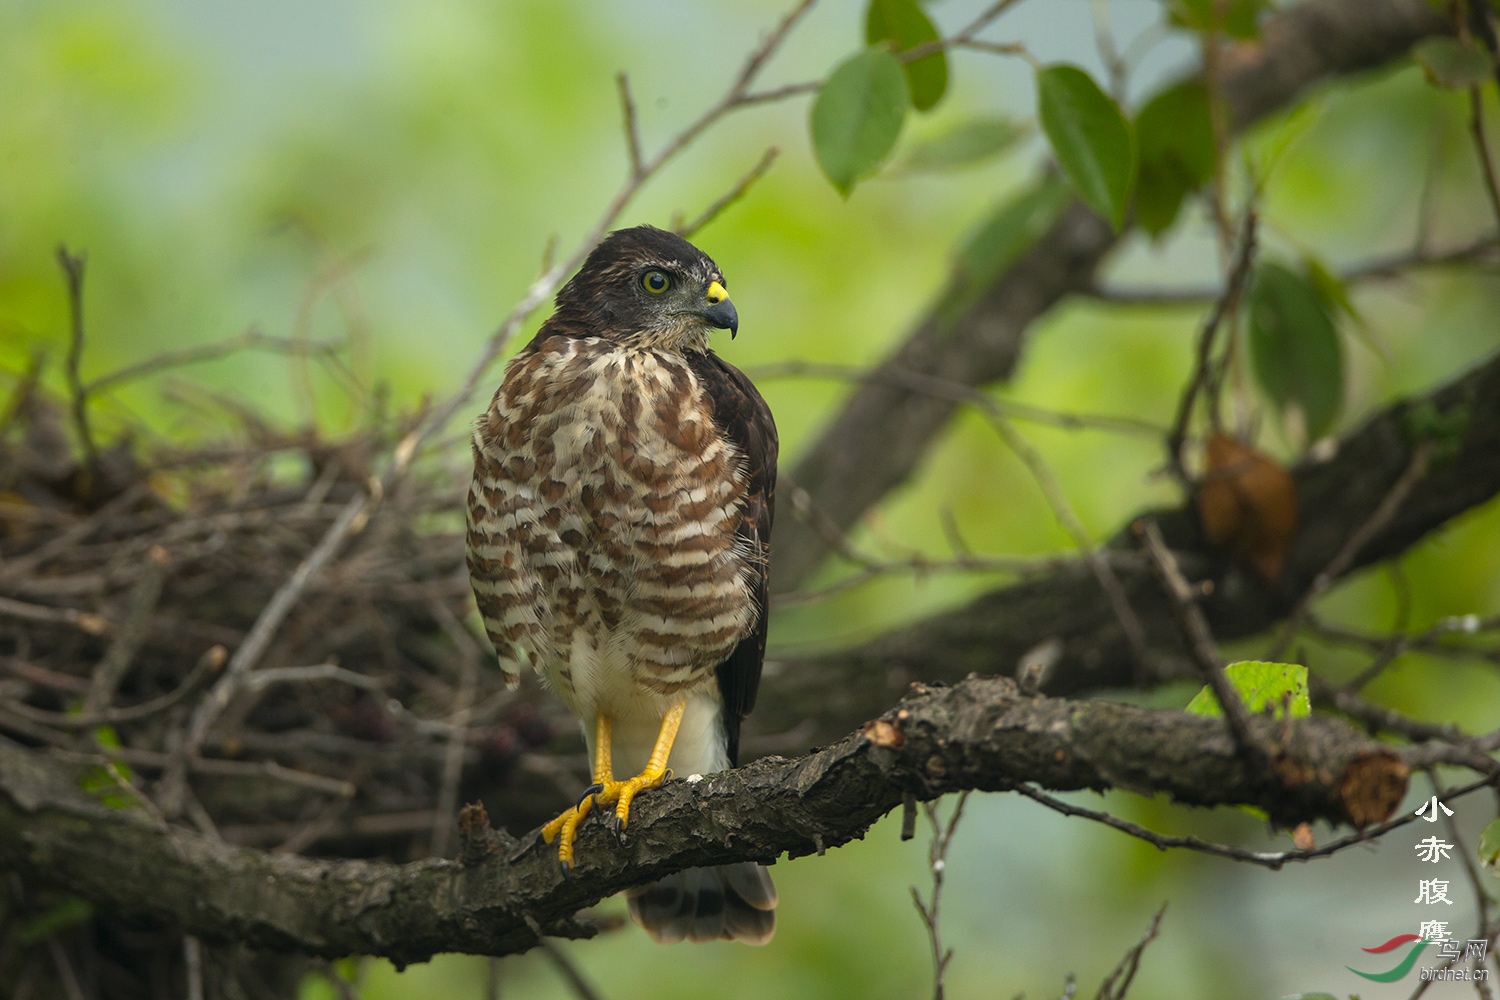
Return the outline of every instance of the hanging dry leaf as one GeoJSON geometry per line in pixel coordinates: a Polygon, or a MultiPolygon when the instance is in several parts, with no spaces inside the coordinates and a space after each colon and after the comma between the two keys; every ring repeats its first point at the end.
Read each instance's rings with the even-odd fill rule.
{"type": "Polygon", "coordinates": [[[1214,545],[1249,563],[1266,582],[1273,583],[1281,574],[1289,546],[1298,525],[1298,501],[1294,482],[1286,469],[1270,457],[1222,433],[1216,433],[1207,440],[1205,473],[1198,485],[1196,507],[1206,537],[1214,545]]]}

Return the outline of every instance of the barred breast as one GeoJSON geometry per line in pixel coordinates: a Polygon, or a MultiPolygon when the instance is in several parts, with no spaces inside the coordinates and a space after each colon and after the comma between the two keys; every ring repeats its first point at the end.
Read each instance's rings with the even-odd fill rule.
{"type": "Polygon", "coordinates": [[[468,562],[480,613],[510,679],[517,679],[522,660],[537,668],[574,712],[637,712],[648,703],[713,682],[714,668],[751,629],[756,610],[748,576],[754,558],[735,537],[746,482],[742,455],[714,426],[711,407],[687,361],[671,353],[557,335],[523,352],[512,361],[490,407],[477,421],[473,439],[476,468],[468,504],[468,562]]]}

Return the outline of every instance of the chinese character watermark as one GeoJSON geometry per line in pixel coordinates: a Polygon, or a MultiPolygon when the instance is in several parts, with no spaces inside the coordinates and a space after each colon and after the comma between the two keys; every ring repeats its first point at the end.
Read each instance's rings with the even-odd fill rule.
{"type": "Polygon", "coordinates": [[[1443,903],[1453,906],[1453,901],[1448,896],[1449,880],[1419,880],[1419,896],[1412,902],[1430,904],[1443,903]]]}
{"type": "Polygon", "coordinates": [[[1418,843],[1414,848],[1419,852],[1420,860],[1435,863],[1448,859],[1455,846],[1440,840],[1434,836],[1418,843]]]}
{"type": "Polygon", "coordinates": [[[1413,813],[1428,822],[1437,822],[1439,808],[1444,815],[1451,817],[1454,811],[1439,801],[1437,796],[1433,795],[1428,803],[1425,803],[1413,813]],[[1430,810],[1431,815],[1425,815],[1430,810]]]}

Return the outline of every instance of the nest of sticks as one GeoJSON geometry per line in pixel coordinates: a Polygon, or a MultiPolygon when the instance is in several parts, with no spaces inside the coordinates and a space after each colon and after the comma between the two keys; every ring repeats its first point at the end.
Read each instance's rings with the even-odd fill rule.
{"type": "MultiPolygon", "coordinates": [[[[87,790],[110,802],[190,823],[228,843],[314,854],[410,859],[452,851],[458,805],[483,799],[496,822],[522,833],[582,789],[581,756],[571,741],[552,738],[574,730],[533,685],[507,692],[486,641],[472,624],[462,537],[467,448],[457,439],[425,449],[433,460],[406,464],[422,414],[373,418],[357,432],[337,439],[277,430],[238,401],[218,400],[232,417],[215,440],[186,447],[125,438],[97,443],[89,425],[89,390],[116,377],[79,382],[76,353],[67,366],[73,396],[47,390],[41,360],[17,378],[0,421],[0,737],[86,765],[87,790]]],[[[201,352],[132,367],[143,375],[203,356],[201,352]]]]}

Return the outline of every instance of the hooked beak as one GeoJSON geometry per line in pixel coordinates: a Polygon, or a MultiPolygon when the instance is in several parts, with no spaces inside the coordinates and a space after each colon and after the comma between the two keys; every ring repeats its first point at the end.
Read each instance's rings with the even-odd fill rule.
{"type": "Polygon", "coordinates": [[[737,311],[728,297],[728,293],[719,281],[712,281],[704,295],[709,306],[701,313],[711,326],[720,329],[729,329],[732,339],[737,335],[738,323],[737,311]]]}

